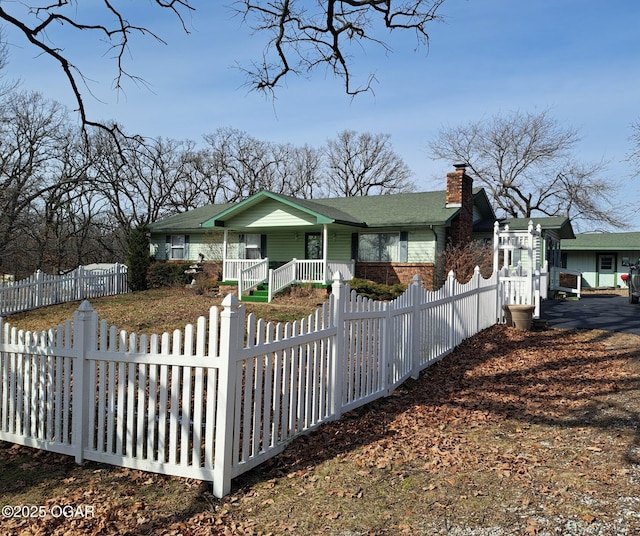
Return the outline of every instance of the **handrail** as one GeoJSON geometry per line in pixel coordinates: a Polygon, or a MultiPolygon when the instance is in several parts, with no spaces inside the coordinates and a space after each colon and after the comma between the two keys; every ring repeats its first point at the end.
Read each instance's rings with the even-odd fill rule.
{"type": "Polygon", "coordinates": [[[557,267],[551,267],[551,290],[559,290],[569,292],[576,294],[578,298],[580,298],[581,292],[582,271],[557,267]],[[560,283],[560,275],[562,274],[572,275],[576,276],[576,287],[574,288],[562,286],[560,283]]]}
{"type": "Polygon", "coordinates": [[[268,301],[271,302],[273,297],[276,293],[290,285],[296,281],[296,268],[297,260],[293,258],[292,260],[281,266],[275,269],[269,270],[268,297],[268,301]]]}
{"type": "Polygon", "coordinates": [[[240,271],[238,275],[238,298],[241,300],[244,293],[256,288],[260,284],[268,280],[268,257],[259,262],[240,271]]]}

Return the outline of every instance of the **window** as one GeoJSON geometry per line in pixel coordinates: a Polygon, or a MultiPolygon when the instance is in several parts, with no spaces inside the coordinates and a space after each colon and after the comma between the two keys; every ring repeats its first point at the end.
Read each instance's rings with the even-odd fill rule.
{"type": "Polygon", "coordinates": [[[182,260],[186,258],[186,249],[187,237],[183,235],[170,236],[170,241],[169,259],[182,260]]]}
{"type": "Polygon", "coordinates": [[[240,258],[249,259],[262,259],[264,254],[264,244],[263,235],[257,234],[240,234],[240,258]]]}
{"type": "Polygon", "coordinates": [[[360,234],[358,244],[358,260],[366,262],[390,262],[399,261],[399,249],[400,237],[399,233],[374,233],[370,234],[360,234]]]}
{"type": "Polygon", "coordinates": [[[611,256],[604,256],[600,257],[600,270],[613,270],[613,257],[611,256]]]}
{"type": "Polygon", "coordinates": [[[321,233],[306,233],[305,238],[305,259],[311,260],[315,260],[322,259],[323,252],[322,237],[321,233]]]}

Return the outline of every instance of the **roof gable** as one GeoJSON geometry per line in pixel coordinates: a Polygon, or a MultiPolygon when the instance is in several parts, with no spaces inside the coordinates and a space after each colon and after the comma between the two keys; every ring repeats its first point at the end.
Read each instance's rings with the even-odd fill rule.
{"type": "MultiPolygon", "coordinates": [[[[266,191],[261,191],[247,198],[239,203],[234,204],[202,224],[204,227],[221,226],[225,226],[225,223],[237,217],[242,213],[255,208],[257,205],[272,201],[284,205],[290,214],[292,209],[298,211],[312,218],[315,218],[317,224],[339,223],[345,223],[355,225],[362,225],[363,222],[353,218],[348,214],[335,210],[328,210],[324,207],[311,200],[299,199],[293,197],[266,191]]],[[[271,205],[276,206],[273,202],[271,205]]]]}

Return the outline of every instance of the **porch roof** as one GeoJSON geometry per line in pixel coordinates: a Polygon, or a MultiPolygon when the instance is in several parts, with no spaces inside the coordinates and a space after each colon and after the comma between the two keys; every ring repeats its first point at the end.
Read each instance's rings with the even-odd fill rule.
{"type": "Polygon", "coordinates": [[[501,226],[508,225],[510,230],[526,230],[531,220],[535,228],[539,223],[542,230],[553,230],[557,232],[560,239],[572,239],[576,238],[569,218],[562,216],[549,216],[551,217],[509,218],[499,220],[501,226]]]}

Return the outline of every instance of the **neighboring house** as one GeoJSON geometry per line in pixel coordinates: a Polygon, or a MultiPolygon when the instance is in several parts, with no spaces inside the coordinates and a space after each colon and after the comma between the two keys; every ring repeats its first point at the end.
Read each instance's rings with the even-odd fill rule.
{"type": "Polygon", "coordinates": [[[206,263],[216,265],[220,278],[225,281],[254,280],[258,277],[249,270],[256,265],[288,271],[290,280],[329,283],[335,270],[340,270],[346,278],[361,277],[388,284],[409,283],[415,274],[419,274],[426,287],[439,287],[439,276],[436,269],[438,256],[449,242],[463,244],[472,239],[474,224],[485,228],[496,219],[484,189],[472,189],[472,179],[465,172],[465,166],[457,165],[456,170],[447,174],[447,191],[307,200],[261,191],[238,203],[206,206],[153,223],[150,227],[152,253],[157,260],[196,260],[203,254],[206,263]]]}
{"type": "Polygon", "coordinates": [[[582,287],[603,288],[626,286],[620,275],[628,272],[625,264],[637,262],[640,257],[640,232],[623,232],[621,233],[586,233],[578,234],[575,240],[563,240],[561,245],[563,267],[582,272],[582,287]]]}

